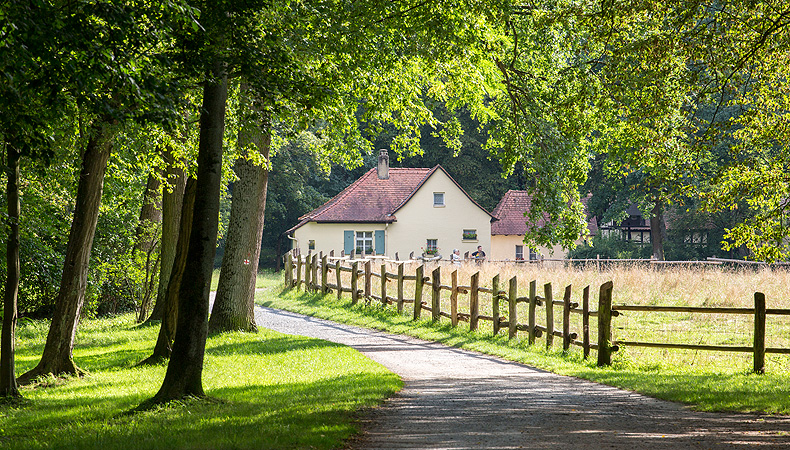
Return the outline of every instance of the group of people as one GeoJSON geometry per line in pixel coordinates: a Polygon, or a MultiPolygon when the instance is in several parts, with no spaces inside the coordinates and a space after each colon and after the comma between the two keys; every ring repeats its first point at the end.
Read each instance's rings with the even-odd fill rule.
{"type": "MultiPolygon", "coordinates": [[[[470,256],[477,262],[481,262],[485,260],[486,255],[483,250],[482,246],[478,246],[477,251],[473,252],[470,256]]],[[[460,255],[460,251],[456,247],[451,255],[450,260],[455,264],[459,264],[463,261],[463,257],[460,255]]]]}

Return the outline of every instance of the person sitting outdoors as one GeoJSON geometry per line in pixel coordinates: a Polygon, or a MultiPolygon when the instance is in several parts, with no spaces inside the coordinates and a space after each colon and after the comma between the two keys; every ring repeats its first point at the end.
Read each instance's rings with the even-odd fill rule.
{"type": "Polygon", "coordinates": [[[482,246],[478,246],[476,251],[471,254],[471,255],[478,263],[484,261],[486,256],[485,252],[483,250],[482,246]]]}
{"type": "Polygon", "coordinates": [[[459,249],[454,249],[451,255],[450,259],[454,264],[459,265],[461,264],[462,258],[459,249]]]}

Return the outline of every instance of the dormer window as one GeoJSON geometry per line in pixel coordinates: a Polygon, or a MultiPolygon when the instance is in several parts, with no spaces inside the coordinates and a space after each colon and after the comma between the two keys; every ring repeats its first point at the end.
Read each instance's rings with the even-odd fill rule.
{"type": "Polygon", "coordinates": [[[433,206],[436,207],[444,207],[445,205],[445,193],[443,192],[434,192],[433,195],[433,206]]]}

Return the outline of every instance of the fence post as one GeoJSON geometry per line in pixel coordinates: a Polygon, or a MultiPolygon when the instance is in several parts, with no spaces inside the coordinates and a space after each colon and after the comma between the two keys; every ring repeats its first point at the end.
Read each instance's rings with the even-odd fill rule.
{"type": "Polygon", "coordinates": [[[296,286],[297,292],[300,288],[300,287],[302,276],[301,278],[302,270],[301,272],[302,266],[302,259],[300,254],[298,257],[297,255],[296,274],[296,286]]]}
{"type": "Polygon", "coordinates": [[[342,293],[342,273],[341,269],[342,265],[342,261],[343,260],[339,259],[335,261],[336,276],[337,290],[337,299],[341,301],[342,293]]]}
{"type": "Polygon", "coordinates": [[[500,305],[499,288],[499,275],[497,274],[492,281],[492,306],[493,328],[493,333],[496,337],[500,329],[500,319],[499,321],[500,314],[499,309],[500,305]]]}
{"type": "Polygon", "coordinates": [[[452,286],[451,295],[450,302],[451,300],[451,326],[455,328],[458,324],[458,291],[457,270],[454,270],[451,275],[451,282],[452,286]]]}
{"type": "Polygon", "coordinates": [[[509,284],[508,306],[509,314],[508,322],[509,334],[509,339],[516,337],[517,331],[517,313],[516,309],[517,303],[517,277],[515,276],[510,279],[509,284]]]}
{"type": "Polygon", "coordinates": [[[611,308],[613,283],[609,281],[600,286],[598,312],[597,316],[598,320],[598,353],[597,366],[611,365],[611,308]]]}
{"type": "Polygon", "coordinates": [[[568,285],[565,290],[565,293],[563,301],[563,351],[568,351],[570,347],[571,340],[570,335],[570,312],[571,294],[572,286],[568,285]]]}
{"type": "Polygon", "coordinates": [[[470,282],[470,331],[475,331],[478,329],[479,313],[479,272],[472,275],[470,282]]]}
{"type": "Polygon", "coordinates": [[[381,292],[381,301],[383,306],[386,307],[387,305],[387,282],[386,267],[386,263],[382,263],[380,267],[380,274],[381,286],[380,284],[381,292]]]}
{"type": "Polygon", "coordinates": [[[432,321],[438,321],[440,317],[440,281],[441,283],[440,267],[438,267],[432,271],[432,321]]]}
{"type": "Polygon", "coordinates": [[[304,276],[305,290],[306,292],[311,291],[313,286],[312,279],[312,268],[311,264],[312,260],[312,254],[309,250],[305,259],[304,272],[305,270],[304,276]]]}
{"type": "Polygon", "coordinates": [[[371,260],[367,260],[365,264],[365,276],[364,299],[367,305],[369,304],[371,299],[371,288],[372,268],[372,264],[371,260]]]}
{"type": "Polygon", "coordinates": [[[414,320],[418,320],[420,318],[422,306],[422,292],[424,284],[424,266],[420,265],[416,270],[415,291],[415,297],[413,317],[414,320]]]}
{"type": "Polygon", "coordinates": [[[352,305],[357,304],[359,295],[358,288],[358,262],[354,261],[352,264],[351,283],[352,305]]]}
{"type": "Polygon", "coordinates": [[[544,293],[546,305],[546,327],[547,331],[546,342],[546,348],[549,349],[553,346],[554,328],[554,311],[552,287],[551,283],[546,283],[544,286],[544,293]]]}
{"type": "Polygon", "coordinates": [[[766,310],[765,297],[764,293],[755,292],[754,297],[755,304],[754,317],[754,373],[763,374],[765,370],[765,334],[766,310]]]}
{"type": "Polygon", "coordinates": [[[328,291],[327,285],[328,269],[327,263],[328,259],[326,255],[322,255],[321,260],[321,291],[322,295],[326,295],[328,291]]]}
{"type": "Polygon", "coordinates": [[[288,290],[292,289],[293,277],[293,259],[290,252],[285,255],[285,285],[288,290]]]}
{"type": "Polygon", "coordinates": [[[583,351],[584,359],[589,358],[590,348],[589,319],[590,318],[589,303],[589,285],[584,288],[583,293],[583,312],[582,316],[583,326],[583,351]]]}
{"type": "Polygon", "coordinates": [[[313,256],[311,265],[312,271],[312,276],[313,292],[319,291],[318,290],[318,255],[316,254],[314,255],[313,256]]]}
{"type": "Polygon", "coordinates": [[[399,314],[403,312],[404,294],[404,264],[400,263],[398,266],[398,275],[397,284],[398,282],[397,290],[398,296],[397,305],[397,309],[399,314]]]}
{"type": "Polygon", "coordinates": [[[535,343],[536,335],[536,317],[537,295],[537,284],[536,279],[530,282],[528,318],[528,341],[529,345],[533,345],[535,343]]]}

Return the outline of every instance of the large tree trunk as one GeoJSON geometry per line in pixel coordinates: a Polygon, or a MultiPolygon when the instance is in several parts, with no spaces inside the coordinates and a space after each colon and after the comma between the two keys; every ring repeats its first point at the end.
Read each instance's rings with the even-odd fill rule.
{"type": "Polygon", "coordinates": [[[15,375],[15,330],[17,318],[17,299],[20,276],[19,233],[20,202],[19,197],[19,154],[13,146],[8,145],[7,180],[7,203],[9,232],[7,244],[7,276],[5,286],[2,335],[0,342],[0,397],[21,397],[17,385],[15,375]]]}
{"type": "Polygon", "coordinates": [[[190,178],[187,183],[182,198],[182,207],[178,219],[178,229],[177,242],[171,270],[168,276],[168,283],[165,290],[165,296],[160,300],[162,313],[160,332],[152,355],[138,365],[156,364],[170,357],[172,350],[172,344],[175,336],[178,308],[178,296],[184,272],[186,266],[195,197],[196,183],[195,178],[190,178]]]}
{"type": "Polygon", "coordinates": [[[105,122],[92,124],[91,133],[83,158],[73,218],[65,256],[64,268],[52,320],[41,360],[38,365],[21,376],[18,381],[23,384],[28,383],[38,376],[48,374],[82,374],[73,361],[73,347],[81,309],[83,305],[87,281],[88,265],[98,218],[105,171],[110,153],[115,127],[105,122]]]}
{"type": "Polygon", "coordinates": [[[227,77],[223,64],[219,61],[215,61],[212,68],[212,77],[205,82],[201,112],[197,179],[195,201],[186,267],[179,291],[177,324],[172,353],[162,387],[152,400],[154,404],[189,396],[204,397],[202,374],[207,334],[209,295],[217,239],[224,123],[228,88],[227,77]]]}
{"type": "Polygon", "coordinates": [[[663,213],[662,205],[660,201],[656,201],[655,205],[652,211],[650,222],[650,232],[653,255],[653,259],[660,261],[665,261],[664,250],[664,240],[666,234],[666,230],[663,213]]]}
{"type": "Polygon", "coordinates": [[[159,285],[155,305],[147,323],[163,320],[166,297],[174,262],[176,257],[176,249],[180,234],[179,229],[180,227],[185,188],[187,182],[185,171],[176,161],[172,152],[168,150],[165,154],[165,160],[167,164],[167,170],[166,175],[167,185],[163,191],[162,208],[163,218],[160,251],[160,264],[159,285]]]}
{"type": "MultiPolygon", "coordinates": [[[[253,162],[245,153],[236,161],[234,171],[238,179],[234,184],[231,210],[221,271],[216,295],[209,322],[209,333],[215,333],[229,331],[257,331],[254,314],[254,295],[264,222],[264,218],[268,177],[268,167],[253,162]]],[[[269,121],[265,120],[261,125],[253,127],[242,127],[239,137],[239,143],[244,149],[250,144],[254,144],[264,160],[268,163],[271,138],[269,131],[269,121]]]]}
{"type": "Polygon", "coordinates": [[[144,255],[145,265],[144,269],[145,277],[141,291],[140,306],[138,313],[138,323],[142,323],[145,319],[152,300],[157,271],[160,259],[156,252],[159,241],[157,236],[162,219],[162,203],[160,194],[161,182],[158,174],[151,173],[148,177],[144,194],[144,198],[136,231],[133,253],[140,253],[144,255]]]}

